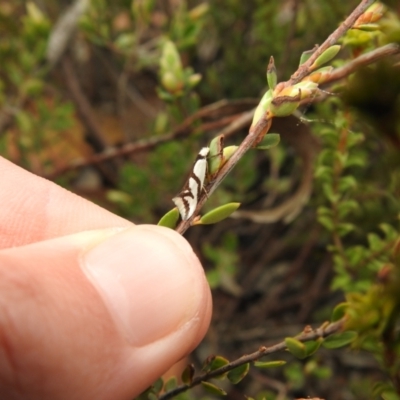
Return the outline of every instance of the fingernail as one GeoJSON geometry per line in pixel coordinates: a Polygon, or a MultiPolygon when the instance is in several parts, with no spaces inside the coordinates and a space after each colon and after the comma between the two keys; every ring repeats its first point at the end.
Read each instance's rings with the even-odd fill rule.
{"type": "Polygon", "coordinates": [[[200,263],[191,248],[181,236],[166,228],[142,225],[127,229],[108,238],[101,243],[85,252],[81,260],[82,269],[99,293],[116,324],[131,345],[140,347],[163,338],[196,317],[205,298],[205,277],[200,263]]]}

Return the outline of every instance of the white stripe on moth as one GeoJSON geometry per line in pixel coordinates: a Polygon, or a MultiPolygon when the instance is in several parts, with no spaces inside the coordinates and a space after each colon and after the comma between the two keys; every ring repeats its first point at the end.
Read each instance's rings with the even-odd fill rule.
{"type": "Polygon", "coordinates": [[[207,159],[210,149],[207,147],[203,147],[200,151],[195,161],[189,178],[182,190],[177,196],[172,199],[178,209],[181,216],[182,220],[188,220],[193,214],[196,208],[201,193],[203,189],[205,179],[207,171],[207,159]]]}

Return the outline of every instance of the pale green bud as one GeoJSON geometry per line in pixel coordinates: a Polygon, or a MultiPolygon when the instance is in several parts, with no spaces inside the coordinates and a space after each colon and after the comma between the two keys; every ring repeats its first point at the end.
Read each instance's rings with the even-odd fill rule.
{"type": "Polygon", "coordinates": [[[260,101],[260,102],[257,107],[254,114],[252,124],[251,126],[254,126],[265,114],[269,107],[272,100],[272,91],[268,90],[263,96],[260,101]]]}
{"type": "Polygon", "coordinates": [[[324,64],[325,64],[330,61],[337,55],[341,48],[341,46],[339,45],[333,45],[324,51],[315,61],[310,68],[313,69],[318,68],[324,64]]]}
{"type": "Polygon", "coordinates": [[[277,82],[277,74],[273,56],[271,56],[270,59],[267,69],[267,79],[268,85],[271,90],[274,90],[276,86],[277,82]]]}

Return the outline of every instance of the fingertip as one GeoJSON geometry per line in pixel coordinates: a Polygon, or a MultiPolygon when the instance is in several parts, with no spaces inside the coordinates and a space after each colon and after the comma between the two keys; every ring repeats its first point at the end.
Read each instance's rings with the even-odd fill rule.
{"type": "Polygon", "coordinates": [[[82,269],[99,293],[118,327],[123,331],[129,343],[136,347],[141,347],[165,337],[182,326],[189,323],[198,328],[209,323],[209,315],[210,291],[201,264],[191,248],[181,236],[175,233],[170,233],[168,229],[146,225],[142,225],[125,230],[103,242],[86,253],[82,258],[82,269]],[[148,323],[150,315],[153,323],[148,323]]]}

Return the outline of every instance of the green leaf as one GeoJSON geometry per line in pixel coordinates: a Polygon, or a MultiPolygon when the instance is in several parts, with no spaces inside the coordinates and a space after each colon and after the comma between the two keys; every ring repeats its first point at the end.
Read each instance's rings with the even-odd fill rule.
{"type": "Polygon", "coordinates": [[[326,197],[331,203],[335,203],[339,200],[340,196],[336,193],[333,191],[333,187],[332,186],[328,184],[324,184],[322,188],[323,188],[323,191],[326,197]]]}
{"type": "Polygon", "coordinates": [[[267,69],[267,80],[269,88],[269,89],[274,90],[276,86],[277,82],[277,73],[275,65],[273,56],[271,56],[270,59],[267,69]]]}
{"type": "Polygon", "coordinates": [[[264,150],[272,148],[278,145],[280,141],[280,135],[276,133],[267,133],[261,142],[257,145],[256,149],[264,150]]]}
{"type": "Polygon", "coordinates": [[[349,134],[347,138],[347,148],[349,148],[353,147],[358,144],[365,140],[364,139],[364,134],[360,133],[349,132],[349,134]]]}
{"type": "Polygon", "coordinates": [[[223,157],[222,155],[223,151],[224,135],[220,135],[216,137],[210,142],[210,151],[208,159],[208,173],[212,175],[216,173],[220,168],[223,162],[223,157]]]}
{"type": "Polygon", "coordinates": [[[369,233],[367,236],[370,249],[373,251],[380,251],[383,246],[384,246],[384,242],[382,240],[377,234],[373,233],[369,233]]]}
{"type": "Polygon", "coordinates": [[[322,180],[331,179],[333,174],[333,171],[331,167],[323,165],[319,165],[316,169],[314,175],[315,177],[320,179],[322,180]]]}
{"type": "Polygon", "coordinates": [[[350,223],[341,223],[337,225],[337,233],[342,237],[353,231],[355,229],[355,225],[350,223]]]}
{"type": "Polygon", "coordinates": [[[179,212],[177,208],[175,207],[163,216],[159,221],[157,225],[167,227],[173,229],[176,227],[179,217],[179,212]]]}
{"type": "Polygon", "coordinates": [[[331,318],[332,322],[338,321],[339,320],[345,316],[348,307],[348,303],[344,302],[340,303],[333,309],[332,316],[331,318]]]}
{"type": "Polygon", "coordinates": [[[301,65],[309,59],[316,50],[316,47],[313,48],[313,49],[305,51],[301,54],[299,65],[301,65]]]}
{"type": "Polygon", "coordinates": [[[152,392],[156,393],[160,393],[163,388],[164,384],[164,382],[162,378],[158,378],[152,385],[151,388],[150,388],[152,392]]]}
{"type": "Polygon", "coordinates": [[[355,178],[353,176],[349,175],[347,176],[341,177],[339,181],[339,190],[340,192],[344,192],[355,188],[357,186],[357,182],[355,178]]]}
{"type": "Polygon", "coordinates": [[[267,361],[269,362],[256,361],[254,362],[254,366],[261,369],[274,368],[282,366],[286,364],[286,361],[278,360],[276,361],[267,361]]]}
{"type": "Polygon", "coordinates": [[[311,340],[304,343],[306,352],[306,357],[308,357],[314,354],[319,348],[322,342],[321,340],[311,340]]]}
{"type": "Polygon", "coordinates": [[[229,146],[228,146],[223,149],[223,164],[231,158],[234,153],[235,153],[239,146],[233,145],[229,146]]]}
{"type": "Polygon", "coordinates": [[[396,239],[399,235],[399,232],[392,226],[386,223],[381,223],[379,226],[380,229],[384,232],[387,239],[388,240],[392,240],[396,239]]]}
{"type": "Polygon", "coordinates": [[[207,372],[213,371],[226,365],[229,363],[229,360],[221,356],[210,355],[206,360],[205,360],[202,367],[202,371],[207,372]]]}
{"type": "Polygon", "coordinates": [[[238,383],[247,375],[249,371],[250,366],[249,362],[235,368],[229,372],[227,376],[230,382],[234,384],[238,383]]]}
{"type": "Polygon", "coordinates": [[[272,99],[272,91],[269,89],[263,96],[260,101],[255,111],[252,122],[252,126],[256,125],[257,122],[263,117],[271,103],[272,99]]]}
{"type": "Polygon", "coordinates": [[[213,371],[222,367],[228,364],[229,364],[229,360],[221,356],[215,356],[210,364],[210,366],[209,371],[213,371]]]}
{"type": "Polygon", "coordinates": [[[303,359],[308,356],[307,355],[305,344],[294,338],[287,337],[289,338],[285,338],[285,343],[290,353],[296,357],[296,358],[303,359]]]}
{"type": "Polygon", "coordinates": [[[400,398],[398,394],[397,394],[393,391],[385,391],[381,393],[381,396],[383,400],[400,400],[400,398]]]}
{"type": "Polygon", "coordinates": [[[187,385],[190,385],[192,382],[195,371],[194,365],[192,364],[188,364],[182,373],[181,378],[183,383],[187,385]]]}
{"type": "Polygon", "coordinates": [[[366,160],[365,155],[360,153],[356,154],[353,153],[349,155],[345,163],[345,167],[347,168],[355,166],[364,167],[366,164],[366,160]]]}
{"type": "Polygon", "coordinates": [[[343,200],[338,204],[338,208],[339,218],[344,219],[350,212],[359,210],[360,205],[354,200],[343,200]]]}
{"type": "Polygon", "coordinates": [[[331,232],[334,230],[334,226],[333,222],[332,217],[326,216],[318,216],[318,222],[327,229],[327,230],[331,232]]]}
{"type": "Polygon", "coordinates": [[[297,95],[289,96],[278,96],[273,98],[270,105],[269,109],[272,116],[279,117],[283,117],[291,115],[295,110],[299,107],[301,98],[301,92],[300,88],[297,95]]]}
{"type": "Polygon", "coordinates": [[[224,390],[209,382],[202,381],[201,383],[204,388],[210,393],[216,395],[220,395],[224,396],[228,394],[224,391],[224,390]]]}
{"type": "Polygon", "coordinates": [[[201,225],[209,224],[213,224],[221,221],[227,218],[235,211],[239,208],[240,204],[241,203],[228,203],[224,205],[216,208],[202,216],[199,221],[195,222],[194,225],[203,224],[201,225]]]}
{"type": "Polygon", "coordinates": [[[164,386],[165,391],[169,391],[175,389],[178,385],[178,383],[176,377],[172,376],[174,377],[169,378],[166,382],[164,386]]]}
{"type": "Polygon", "coordinates": [[[331,60],[337,55],[340,50],[341,46],[339,45],[333,45],[325,50],[315,61],[312,65],[311,69],[319,68],[320,67],[331,60]]]}
{"type": "Polygon", "coordinates": [[[348,331],[340,333],[334,334],[325,338],[322,344],[325,348],[330,349],[340,348],[349,344],[355,340],[357,336],[357,332],[353,331],[348,331]]]}

